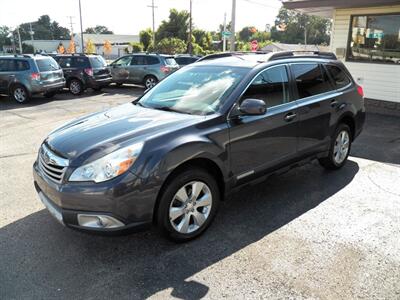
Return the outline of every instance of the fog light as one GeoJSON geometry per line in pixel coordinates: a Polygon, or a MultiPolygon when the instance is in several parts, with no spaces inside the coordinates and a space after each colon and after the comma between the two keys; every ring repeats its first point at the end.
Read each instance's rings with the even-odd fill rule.
{"type": "Polygon", "coordinates": [[[110,216],[102,215],[96,215],[78,214],[77,218],[78,220],[78,224],[83,227],[96,228],[114,228],[123,227],[124,223],[110,216]]]}

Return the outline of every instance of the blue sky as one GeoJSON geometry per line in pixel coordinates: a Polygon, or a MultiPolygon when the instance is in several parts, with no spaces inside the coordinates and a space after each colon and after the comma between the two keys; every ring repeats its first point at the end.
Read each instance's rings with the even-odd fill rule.
{"type": "MultiPolygon", "coordinates": [[[[98,24],[105,25],[118,34],[136,34],[142,29],[152,26],[151,9],[147,6],[151,4],[151,0],[115,0],[111,1],[97,0],[81,0],[82,5],[83,23],[84,29],[98,24]]],[[[17,24],[36,20],[40,15],[47,14],[62,25],[69,28],[69,16],[73,16],[74,28],[75,33],[79,30],[78,0],[1,0],[0,25],[15,27],[17,24]]],[[[279,0],[237,0],[237,30],[249,24],[263,30],[266,24],[272,24],[281,4],[279,0]]],[[[231,0],[193,0],[193,22],[199,28],[210,30],[217,30],[219,24],[223,23],[224,13],[227,12],[227,22],[229,22],[231,14],[231,0]]],[[[156,27],[162,20],[168,18],[169,8],[185,9],[189,10],[189,0],[155,0],[156,10],[156,27]]]]}

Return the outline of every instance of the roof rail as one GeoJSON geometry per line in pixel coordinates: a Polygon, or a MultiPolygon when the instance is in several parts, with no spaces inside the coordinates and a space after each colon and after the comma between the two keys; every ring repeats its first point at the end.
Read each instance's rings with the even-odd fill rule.
{"type": "Polygon", "coordinates": [[[30,58],[33,56],[26,54],[14,54],[14,57],[21,57],[26,58],[30,58]]]}
{"type": "Polygon", "coordinates": [[[272,53],[268,60],[269,61],[288,58],[306,57],[315,56],[322,58],[337,60],[337,58],[335,54],[331,52],[313,51],[301,50],[298,50],[294,51],[286,51],[276,52],[272,53]]]}
{"type": "Polygon", "coordinates": [[[263,55],[270,53],[270,51],[236,51],[232,52],[223,52],[211,54],[202,57],[197,61],[200,61],[212,59],[228,57],[240,55],[250,55],[265,54],[263,55]]]}

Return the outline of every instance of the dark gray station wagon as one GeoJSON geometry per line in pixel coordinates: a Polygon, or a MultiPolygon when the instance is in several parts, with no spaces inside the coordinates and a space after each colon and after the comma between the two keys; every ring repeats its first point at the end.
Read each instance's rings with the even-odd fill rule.
{"type": "Polygon", "coordinates": [[[55,130],[44,140],[33,168],[35,185],[41,199],[52,215],[67,227],[94,232],[112,233],[141,228],[154,224],[167,236],[176,241],[187,241],[200,235],[210,224],[216,214],[219,202],[244,185],[316,159],[326,168],[339,169],[345,164],[353,141],[361,132],[365,118],[362,88],[356,84],[344,66],[333,54],[323,53],[295,56],[292,51],[265,55],[248,55],[234,52],[230,57],[205,59],[175,72],[139,98],[130,103],[75,120],[55,130]]]}

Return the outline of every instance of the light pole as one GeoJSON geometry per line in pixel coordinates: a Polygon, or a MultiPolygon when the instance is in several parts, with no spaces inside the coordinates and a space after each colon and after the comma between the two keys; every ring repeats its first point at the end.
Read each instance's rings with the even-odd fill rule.
{"type": "Polygon", "coordinates": [[[19,26],[18,25],[16,29],[17,29],[18,38],[19,42],[20,54],[23,54],[22,45],[21,39],[19,26]]]}
{"type": "Polygon", "coordinates": [[[32,43],[33,53],[34,55],[35,51],[34,40],[34,35],[33,37],[34,33],[32,28],[32,24],[30,21],[29,25],[30,23],[30,34],[32,43]]]}
{"type": "Polygon", "coordinates": [[[192,54],[192,0],[190,0],[190,6],[189,23],[189,33],[188,50],[189,54],[192,54]]]}
{"type": "Polygon", "coordinates": [[[153,37],[153,49],[154,49],[156,44],[155,39],[155,8],[156,8],[158,7],[154,5],[154,0],[152,0],[152,5],[149,5],[147,6],[152,8],[152,21],[153,37]]]}
{"type": "Polygon", "coordinates": [[[227,51],[226,50],[226,34],[225,36],[226,28],[226,11],[224,14],[223,32],[223,35],[222,33],[223,39],[223,52],[227,51]]]}
{"type": "Polygon", "coordinates": [[[83,31],[82,17],[81,8],[81,0],[79,0],[79,8],[80,20],[81,36],[81,53],[84,53],[84,46],[83,31]]]}
{"type": "Polygon", "coordinates": [[[236,0],[232,0],[232,13],[231,22],[231,26],[230,47],[230,51],[235,51],[235,27],[236,9],[236,0]]]}

